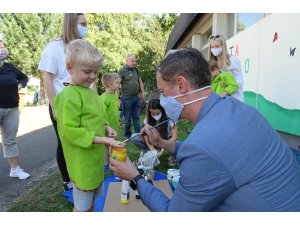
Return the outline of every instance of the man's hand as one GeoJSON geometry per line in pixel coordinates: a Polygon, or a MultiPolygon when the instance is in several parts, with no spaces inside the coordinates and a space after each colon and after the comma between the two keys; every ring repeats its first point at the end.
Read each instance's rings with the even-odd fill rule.
{"type": "Polygon", "coordinates": [[[172,153],[175,152],[175,140],[165,140],[161,138],[157,130],[149,125],[147,123],[141,131],[142,135],[147,135],[148,141],[151,144],[158,147],[159,148],[163,148],[168,149],[168,151],[172,153]]]}
{"type": "Polygon", "coordinates": [[[160,146],[163,139],[159,136],[159,134],[157,130],[151,126],[147,124],[146,124],[142,130],[141,131],[142,134],[146,134],[148,139],[149,144],[156,145],[154,146],[162,147],[160,146]]]}
{"type": "Polygon", "coordinates": [[[138,175],[139,175],[139,173],[135,167],[134,167],[132,163],[128,158],[126,162],[120,162],[112,158],[109,159],[110,164],[109,168],[113,171],[114,171],[117,176],[121,179],[130,181],[131,180],[138,175]]]}

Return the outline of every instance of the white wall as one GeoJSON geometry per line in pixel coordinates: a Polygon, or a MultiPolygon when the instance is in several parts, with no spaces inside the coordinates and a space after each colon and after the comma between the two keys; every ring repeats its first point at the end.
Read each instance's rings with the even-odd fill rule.
{"type": "Polygon", "coordinates": [[[286,109],[296,109],[300,110],[300,93],[299,89],[300,81],[300,73],[299,69],[300,63],[300,26],[298,22],[300,21],[300,14],[272,14],[257,23],[227,41],[228,48],[233,46],[232,51],[234,55],[238,48],[238,56],[241,61],[245,80],[244,91],[251,91],[262,95],[270,101],[276,103],[286,109]],[[290,47],[296,48],[294,56],[290,56],[290,47]],[[273,42],[275,32],[278,36],[277,41],[273,42]]]}

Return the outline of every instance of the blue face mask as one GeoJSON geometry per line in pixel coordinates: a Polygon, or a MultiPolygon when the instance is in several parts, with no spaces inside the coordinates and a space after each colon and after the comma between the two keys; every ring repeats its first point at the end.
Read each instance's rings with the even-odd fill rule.
{"type": "Polygon", "coordinates": [[[78,32],[80,38],[83,38],[87,36],[88,32],[88,28],[83,26],[79,24],[77,24],[77,28],[78,32]]]}
{"type": "Polygon", "coordinates": [[[183,94],[175,96],[163,96],[161,93],[160,98],[160,103],[165,110],[169,118],[173,120],[176,124],[178,122],[181,114],[183,110],[185,105],[191,104],[198,101],[208,98],[208,96],[202,97],[186,103],[180,103],[174,99],[176,98],[186,96],[193,93],[204,90],[211,87],[212,86],[207,86],[202,88],[194,90],[185,94],[183,94]]]}

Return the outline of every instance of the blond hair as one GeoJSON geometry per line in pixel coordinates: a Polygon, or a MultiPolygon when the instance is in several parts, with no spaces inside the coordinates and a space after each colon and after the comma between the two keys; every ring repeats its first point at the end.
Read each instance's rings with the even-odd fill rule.
{"type": "Polygon", "coordinates": [[[63,25],[62,32],[62,36],[61,36],[64,43],[66,45],[70,42],[75,39],[79,39],[80,38],[79,34],[77,30],[78,18],[81,15],[85,15],[82,13],[65,13],[63,19],[63,25]]]}
{"type": "Polygon", "coordinates": [[[86,66],[100,66],[102,65],[104,60],[103,57],[102,53],[98,51],[98,49],[87,41],[81,39],[77,39],[72,41],[67,45],[66,52],[66,63],[69,63],[72,67],[75,66],[85,65],[86,66]]]}
{"type": "Polygon", "coordinates": [[[119,75],[116,73],[107,73],[103,75],[101,79],[102,84],[107,88],[108,86],[109,88],[109,85],[113,84],[113,82],[115,79],[119,79],[119,75]]]}
{"type": "Polygon", "coordinates": [[[219,35],[215,35],[217,36],[212,36],[214,37],[210,39],[208,53],[208,61],[209,61],[213,60],[217,62],[220,68],[218,69],[226,70],[224,71],[228,70],[228,66],[230,65],[230,60],[229,58],[230,56],[227,50],[227,47],[226,42],[223,36],[219,35]],[[220,56],[219,57],[219,63],[218,60],[218,58],[212,54],[211,49],[211,43],[214,41],[218,41],[220,44],[222,48],[222,52],[220,56]]]}

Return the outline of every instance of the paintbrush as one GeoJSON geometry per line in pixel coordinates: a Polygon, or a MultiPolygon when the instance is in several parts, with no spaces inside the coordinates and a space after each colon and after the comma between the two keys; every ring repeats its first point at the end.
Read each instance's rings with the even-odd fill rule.
{"type": "MultiPolygon", "coordinates": [[[[121,142],[124,143],[134,138],[143,134],[144,133],[139,132],[141,133],[136,133],[134,134],[129,138],[121,142]]],[[[171,120],[170,118],[166,120],[150,128],[150,130],[151,130],[167,122],[171,120]]]]}

